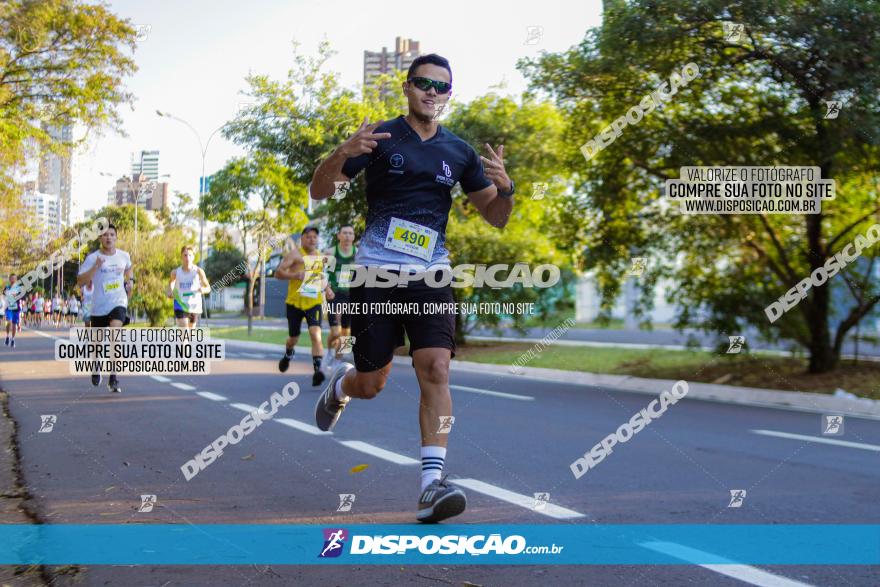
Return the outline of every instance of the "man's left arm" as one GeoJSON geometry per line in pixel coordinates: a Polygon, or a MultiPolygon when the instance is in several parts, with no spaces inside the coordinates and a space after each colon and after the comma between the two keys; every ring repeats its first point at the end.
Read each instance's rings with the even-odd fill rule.
{"type": "Polygon", "coordinates": [[[200,280],[201,290],[200,290],[202,294],[207,294],[211,293],[211,287],[208,279],[203,269],[198,267],[198,275],[200,280]]]}
{"type": "Polygon", "coordinates": [[[133,267],[130,260],[125,270],[124,275],[125,285],[127,294],[130,299],[133,293],[134,285],[135,281],[133,275],[133,267]]]}
{"type": "Polygon", "coordinates": [[[488,187],[467,193],[468,198],[482,216],[488,223],[497,228],[504,228],[509,220],[513,205],[513,183],[506,172],[503,161],[503,145],[499,146],[497,154],[489,144],[485,144],[489,157],[480,157],[482,165],[478,162],[476,164],[485,170],[484,177],[492,182],[488,187]],[[505,196],[501,194],[510,194],[505,196]]]}

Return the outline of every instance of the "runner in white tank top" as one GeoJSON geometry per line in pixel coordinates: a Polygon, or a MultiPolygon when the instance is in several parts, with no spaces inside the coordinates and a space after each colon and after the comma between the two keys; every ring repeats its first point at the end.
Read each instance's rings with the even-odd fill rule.
{"type": "Polygon", "coordinates": [[[177,325],[182,328],[191,328],[196,326],[203,309],[203,295],[211,292],[209,282],[203,270],[193,263],[194,257],[193,249],[187,245],[181,249],[182,265],[171,272],[168,294],[174,301],[174,313],[177,325]]]}

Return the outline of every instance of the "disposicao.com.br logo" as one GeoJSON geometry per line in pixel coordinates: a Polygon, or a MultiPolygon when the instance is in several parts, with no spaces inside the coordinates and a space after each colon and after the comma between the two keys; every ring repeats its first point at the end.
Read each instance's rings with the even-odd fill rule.
{"type": "MultiPolygon", "coordinates": [[[[560,554],[565,546],[550,545],[534,546],[527,545],[525,537],[518,535],[510,535],[503,538],[501,534],[493,533],[488,535],[480,534],[470,536],[464,535],[424,535],[364,535],[356,534],[350,536],[349,555],[404,555],[408,554],[441,555],[469,555],[473,556],[488,555],[549,554],[560,554]]],[[[324,529],[324,544],[318,558],[338,557],[343,552],[345,542],[349,535],[345,529],[324,529]]]]}

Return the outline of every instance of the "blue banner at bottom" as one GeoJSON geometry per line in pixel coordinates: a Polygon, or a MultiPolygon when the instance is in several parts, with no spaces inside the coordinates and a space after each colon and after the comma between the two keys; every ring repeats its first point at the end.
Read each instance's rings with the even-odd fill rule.
{"type": "Polygon", "coordinates": [[[880,565],[880,525],[446,525],[424,526],[398,525],[176,525],[152,524],[148,525],[0,525],[0,564],[185,565],[291,564],[465,564],[612,565],[753,564],[772,565],[880,565]]]}

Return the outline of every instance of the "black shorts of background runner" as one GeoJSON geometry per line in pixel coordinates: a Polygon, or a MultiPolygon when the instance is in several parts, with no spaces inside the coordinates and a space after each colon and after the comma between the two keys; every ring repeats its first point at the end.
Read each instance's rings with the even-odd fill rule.
{"type": "MultiPolygon", "coordinates": [[[[330,327],[339,326],[341,322],[342,328],[350,328],[351,322],[351,314],[346,312],[338,313],[328,312],[328,323],[330,327]]],[[[335,292],[335,298],[328,303],[332,306],[336,304],[350,304],[350,294],[349,290],[335,292]]]]}
{"type": "Polygon", "coordinates": [[[127,324],[127,308],[123,306],[117,306],[112,309],[110,313],[106,315],[98,316],[92,315],[90,319],[90,323],[92,327],[110,327],[110,320],[118,320],[124,323],[123,325],[127,324]]]}
{"type": "Polygon", "coordinates": [[[201,316],[194,313],[188,312],[182,311],[184,310],[174,309],[174,315],[175,319],[187,319],[194,324],[199,316],[201,316]]]}
{"type": "Polygon", "coordinates": [[[286,312],[288,324],[288,333],[290,338],[295,338],[300,335],[302,319],[306,320],[308,327],[316,326],[320,327],[322,318],[322,305],[318,304],[307,310],[303,310],[286,303],[286,312]]]}
{"type": "MultiPolygon", "coordinates": [[[[409,354],[423,348],[443,348],[451,350],[451,356],[455,357],[455,314],[370,314],[370,304],[387,302],[403,304],[416,304],[420,311],[426,304],[439,303],[453,304],[452,286],[430,287],[422,279],[410,281],[406,288],[396,287],[389,288],[358,286],[350,289],[350,300],[364,310],[351,317],[351,335],[355,338],[353,353],[357,370],[361,372],[376,371],[391,362],[396,348],[404,345],[404,332],[409,340],[409,354]]],[[[434,279],[435,284],[440,279],[434,279]]]]}

